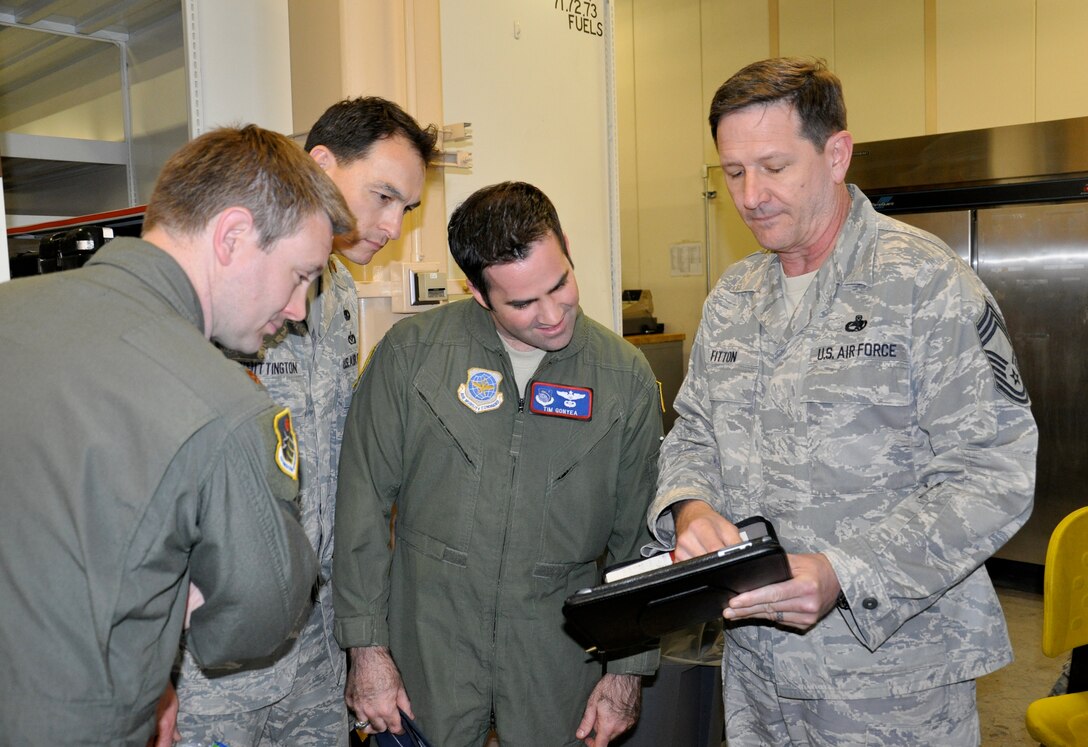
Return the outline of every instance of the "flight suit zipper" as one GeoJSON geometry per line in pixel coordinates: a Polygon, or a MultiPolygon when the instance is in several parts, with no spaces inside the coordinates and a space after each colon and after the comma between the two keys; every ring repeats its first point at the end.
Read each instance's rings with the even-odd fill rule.
{"type": "Polygon", "coordinates": [[[489,688],[491,692],[492,724],[494,724],[494,699],[497,658],[497,629],[501,603],[503,578],[512,510],[512,503],[516,485],[518,460],[520,452],[521,431],[524,423],[523,398],[518,390],[516,380],[513,375],[513,366],[507,354],[504,352],[500,354],[505,370],[505,380],[512,383],[518,395],[518,407],[512,430],[512,435],[509,451],[511,458],[508,493],[512,498],[506,502],[505,509],[506,513],[503,523],[503,535],[501,539],[500,550],[492,609],[491,638],[491,667],[489,688]]]}
{"type": "MultiPolygon", "coordinates": [[[[502,592],[502,587],[511,521],[514,513],[512,509],[516,491],[522,434],[525,423],[524,397],[514,378],[511,374],[507,380],[512,382],[518,394],[518,407],[510,446],[511,464],[509,480],[511,498],[506,504],[506,513],[497,573],[496,592],[493,604],[494,616],[492,622],[492,651],[495,651],[497,644],[497,628],[502,592]]],[[[552,362],[544,359],[526,385],[525,389],[531,391],[532,384],[552,362]]],[[[502,358],[508,375],[513,373],[513,365],[504,351],[502,358]]],[[[494,658],[491,677],[494,678],[494,658]]]]}

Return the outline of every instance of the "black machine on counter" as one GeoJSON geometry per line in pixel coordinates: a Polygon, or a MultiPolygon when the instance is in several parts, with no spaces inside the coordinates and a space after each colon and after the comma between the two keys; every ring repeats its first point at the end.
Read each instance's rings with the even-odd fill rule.
{"type": "Polygon", "coordinates": [[[658,323],[653,314],[653,303],[651,290],[643,289],[631,289],[621,291],[622,321],[622,335],[633,335],[663,333],[664,329],[664,323],[658,323]]]}
{"type": "Polygon", "coordinates": [[[116,236],[139,236],[142,229],[145,206],[140,205],[107,212],[69,218],[22,227],[8,228],[7,233],[9,266],[11,278],[31,276],[81,267],[102,246],[116,236]]]}
{"type": "Polygon", "coordinates": [[[42,274],[80,267],[107,241],[114,237],[112,228],[96,225],[88,225],[50,234],[41,238],[9,238],[9,255],[10,273],[13,278],[42,274]]]}
{"type": "Polygon", "coordinates": [[[1088,349],[1088,117],[857,144],[847,181],[857,184],[880,211],[937,235],[972,266],[1000,304],[1031,401],[1040,436],[1034,508],[1030,520],[996,555],[1003,560],[1043,565],[1050,533],[1064,516],[1085,504],[1084,484],[1088,484],[1088,349]]]}

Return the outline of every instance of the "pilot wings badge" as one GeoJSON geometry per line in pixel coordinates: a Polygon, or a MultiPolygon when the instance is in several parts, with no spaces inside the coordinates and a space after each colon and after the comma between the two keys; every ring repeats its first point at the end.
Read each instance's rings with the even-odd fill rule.
{"type": "Polygon", "coordinates": [[[530,411],[535,414],[583,420],[591,419],[592,413],[593,390],[588,388],[542,382],[533,382],[529,401],[530,411]]]}
{"type": "Polygon", "coordinates": [[[477,413],[490,411],[499,408],[503,402],[503,395],[499,389],[503,375],[497,372],[480,368],[469,368],[467,374],[467,380],[458,387],[458,397],[462,404],[477,413]]]}

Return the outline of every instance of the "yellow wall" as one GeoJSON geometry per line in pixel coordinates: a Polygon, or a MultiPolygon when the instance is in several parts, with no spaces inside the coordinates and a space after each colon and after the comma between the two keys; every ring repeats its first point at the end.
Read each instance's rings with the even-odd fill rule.
{"type": "Polygon", "coordinates": [[[1034,121],[1035,4],[1035,0],[957,0],[936,3],[937,132],[947,132],[1024,123],[1034,121]]]}
{"type": "Polygon", "coordinates": [[[836,46],[833,66],[847,91],[848,125],[858,142],[916,135],[925,130],[925,46],[924,3],[919,0],[889,3],[873,3],[866,0],[840,0],[835,4],[836,30],[836,46]]]}
{"type": "Polygon", "coordinates": [[[1036,46],[1035,73],[1036,122],[1083,116],[1088,110],[1088,85],[1085,81],[1085,41],[1088,30],[1088,3],[1083,0],[1036,0],[1036,28],[1040,43],[1036,46]]]}
{"type": "MultiPolygon", "coordinates": [[[[291,54],[294,133],[305,133],[328,106],[343,98],[374,95],[394,100],[423,125],[443,126],[441,58],[438,0],[288,0],[291,54]]],[[[406,217],[400,239],[390,242],[370,264],[363,266],[348,262],[349,268],[358,281],[385,278],[392,262],[423,261],[445,263],[448,255],[445,236],[446,217],[443,174],[441,168],[429,168],[421,207],[406,217]]]]}
{"type": "Polygon", "coordinates": [[[656,315],[668,331],[686,333],[685,351],[690,349],[708,284],[707,277],[672,277],[667,255],[671,243],[710,240],[710,286],[728,265],[758,248],[738,217],[725,190],[706,118],[713,92],[730,75],[748,62],[775,55],[810,55],[824,58],[844,83],[850,132],[861,142],[1088,115],[1088,68],[1083,63],[1083,39],[1088,26],[1088,3],[1081,0],[894,0],[616,0],[617,89],[619,114],[622,276],[624,287],[652,289],[656,315]],[[704,170],[715,197],[704,214],[702,177],[704,170]]]}

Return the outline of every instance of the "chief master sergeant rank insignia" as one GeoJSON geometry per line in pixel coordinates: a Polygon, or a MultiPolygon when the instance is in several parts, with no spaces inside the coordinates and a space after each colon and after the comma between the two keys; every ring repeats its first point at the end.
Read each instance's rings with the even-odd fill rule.
{"type": "Polygon", "coordinates": [[[987,302],[984,310],[976,325],[981,345],[990,365],[995,378],[995,384],[998,391],[1013,403],[1027,406],[1031,403],[1024,383],[1019,371],[1014,351],[1003,320],[998,312],[991,303],[987,302]]]}

